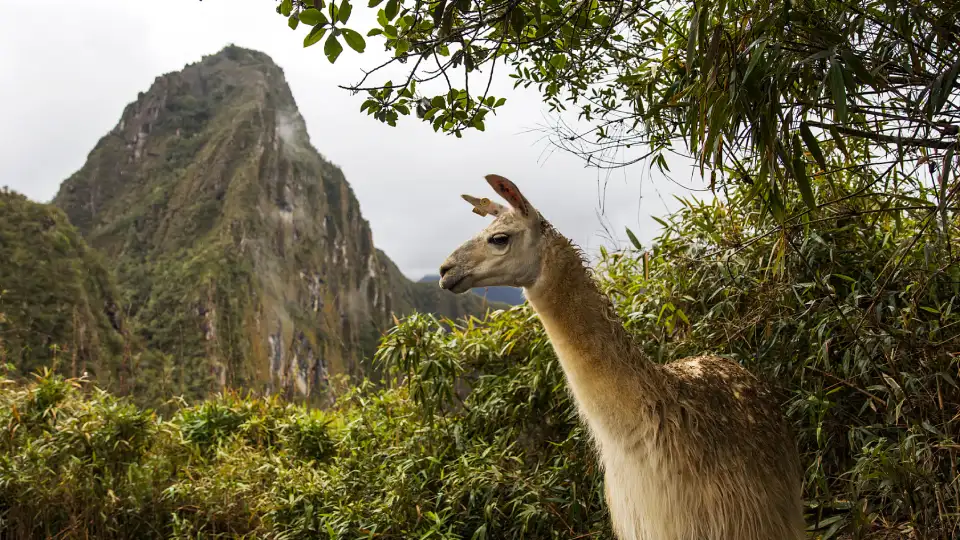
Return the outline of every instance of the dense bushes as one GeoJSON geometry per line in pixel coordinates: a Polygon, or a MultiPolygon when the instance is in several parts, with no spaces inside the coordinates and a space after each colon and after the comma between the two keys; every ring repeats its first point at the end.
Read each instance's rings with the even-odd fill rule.
{"type": "MultiPolygon", "coordinates": [[[[334,407],[322,413],[271,400],[228,395],[177,411],[168,421],[82,384],[47,375],[27,386],[5,385],[0,392],[0,526],[14,538],[59,534],[64,537],[451,538],[610,538],[600,476],[583,427],[578,424],[552,349],[529,306],[521,306],[452,328],[430,316],[409,316],[382,341],[376,361],[392,383],[385,390],[369,384],[343,391],[334,407]]],[[[732,357],[779,386],[784,395],[784,409],[796,427],[806,469],[805,488],[810,528],[825,538],[845,533],[862,539],[884,530],[900,537],[949,538],[955,534],[960,504],[957,467],[960,392],[956,382],[960,344],[960,267],[927,210],[896,211],[852,198],[841,212],[793,220],[758,235],[743,224],[764,222],[757,204],[733,197],[728,203],[691,204],[666,220],[666,230],[646,257],[634,252],[605,254],[598,274],[625,321],[654,362],[707,351],[732,357]]],[[[956,223],[946,232],[956,238],[956,223]]]]}
{"type": "Polygon", "coordinates": [[[446,331],[433,317],[412,316],[393,333],[380,353],[393,368],[416,367],[424,376],[408,378],[409,386],[379,392],[368,385],[345,392],[333,410],[320,413],[280,402],[228,395],[180,411],[167,421],[108,395],[50,374],[25,387],[7,386],[0,396],[6,416],[0,416],[5,457],[0,457],[0,509],[3,527],[17,538],[55,534],[112,538],[216,535],[295,538],[568,538],[591,533],[609,537],[601,501],[599,475],[562,387],[562,376],[545,339],[525,307],[495,314],[482,329],[446,331]],[[483,366],[486,373],[471,380],[474,389],[464,404],[457,401],[452,377],[470,365],[483,366]]]}
{"type": "Polygon", "coordinates": [[[196,407],[184,408],[168,422],[122,398],[117,398],[77,380],[66,380],[47,370],[31,384],[17,387],[7,380],[0,396],[0,515],[0,531],[13,538],[50,537],[147,538],[194,532],[235,534],[257,530],[265,514],[264,488],[272,478],[271,466],[308,466],[327,457],[333,446],[326,429],[326,416],[272,400],[244,399],[235,395],[224,395],[196,407]]]}

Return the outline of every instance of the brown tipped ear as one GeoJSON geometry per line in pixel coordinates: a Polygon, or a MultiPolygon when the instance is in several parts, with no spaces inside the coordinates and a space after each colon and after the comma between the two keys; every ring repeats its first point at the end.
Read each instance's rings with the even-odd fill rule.
{"type": "Polygon", "coordinates": [[[513,182],[499,175],[493,174],[489,174],[484,177],[494,190],[510,204],[514,208],[527,218],[536,212],[513,182]]]}
{"type": "Polygon", "coordinates": [[[481,216],[492,215],[497,216],[506,211],[504,206],[485,198],[474,197],[466,194],[461,195],[461,197],[474,206],[473,212],[481,216]]]}

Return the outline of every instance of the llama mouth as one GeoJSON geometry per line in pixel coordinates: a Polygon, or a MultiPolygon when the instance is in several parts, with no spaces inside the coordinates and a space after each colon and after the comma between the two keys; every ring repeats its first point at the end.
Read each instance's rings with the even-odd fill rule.
{"type": "Polygon", "coordinates": [[[470,288],[466,278],[469,278],[469,273],[450,280],[446,279],[441,279],[440,284],[441,288],[448,290],[453,293],[458,294],[464,293],[470,288]],[[467,286],[461,286],[466,283],[467,286]]]}

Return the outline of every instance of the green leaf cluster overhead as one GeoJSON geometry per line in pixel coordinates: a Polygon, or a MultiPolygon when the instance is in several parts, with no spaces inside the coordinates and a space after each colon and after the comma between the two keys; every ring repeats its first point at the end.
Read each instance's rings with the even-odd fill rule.
{"type": "MultiPolygon", "coordinates": [[[[365,35],[377,38],[394,57],[385,64],[367,69],[359,82],[346,88],[368,94],[360,109],[389,126],[414,113],[437,130],[460,137],[465,130],[483,130],[504,101],[489,94],[494,73],[510,75],[516,87],[536,89],[551,112],[571,111],[587,128],[558,123],[553,142],[600,168],[622,167],[643,160],[667,173],[666,156],[673,152],[693,158],[713,189],[744,182],[778,216],[783,193],[799,191],[810,212],[834,202],[837,193],[818,188],[812,177],[830,177],[838,170],[856,169],[863,175],[868,195],[895,190],[907,195],[898,177],[910,177],[910,183],[940,182],[944,171],[955,167],[954,154],[925,177],[920,164],[942,161],[943,153],[957,144],[960,133],[960,28],[957,3],[879,0],[851,3],[844,0],[752,0],[748,1],[586,0],[371,0],[366,7],[376,11],[376,23],[365,35]],[[376,78],[388,68],[406,73],[402,80],[376,78]]],[[[284,0],[277,10],[288,18],[325,8],[333,14],[337,5],[319,0],[284,0]]]]}

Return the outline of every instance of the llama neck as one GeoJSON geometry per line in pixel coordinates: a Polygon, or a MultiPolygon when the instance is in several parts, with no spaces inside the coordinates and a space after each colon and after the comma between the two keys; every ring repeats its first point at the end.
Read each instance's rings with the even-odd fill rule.
{"type": "Polygon", "coordinates": [[[609,299],[601,292],[584,264],[578,251],[566,238],[550,230],[551,239],[543,257],[540,277],[534,286],[525,289],[526,297],[538,315],[559,358],[574,396],[587,420],[610,426],[622,425],[625,415],[635,414],[638,408],[648,406],[658,398],[662,378],[659,367],[648,361],[632,341],[629,334],[623,327],[609,299]]]}

